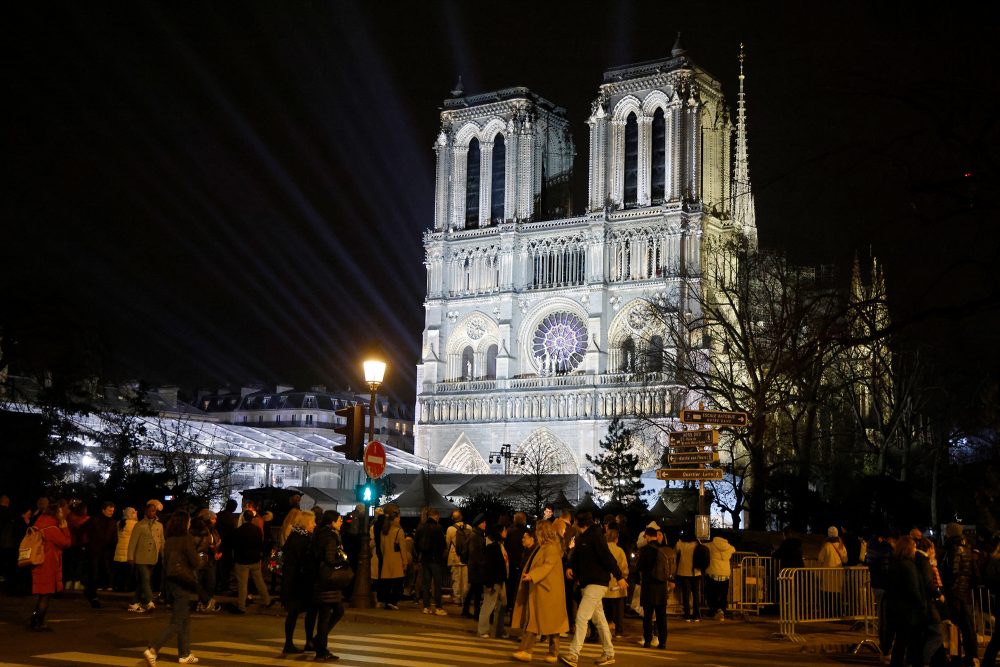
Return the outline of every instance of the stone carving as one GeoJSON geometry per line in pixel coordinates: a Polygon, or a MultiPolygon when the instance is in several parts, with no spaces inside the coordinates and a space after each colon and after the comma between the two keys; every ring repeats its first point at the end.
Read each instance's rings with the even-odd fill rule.
{"type": "Polygon", "coordinates": [[[469,321],[466,327],[466,333],[471,340],[476,341],[482,338],[486,331],[486,323],[481,317],[476,317],[469,321]]]}
{"type": "Polygon", "coordinates": [[[459,311],[455,310],[447,311],[447,318],[450,323],[454,324],[457,320],[459,316],[459,311]]]}

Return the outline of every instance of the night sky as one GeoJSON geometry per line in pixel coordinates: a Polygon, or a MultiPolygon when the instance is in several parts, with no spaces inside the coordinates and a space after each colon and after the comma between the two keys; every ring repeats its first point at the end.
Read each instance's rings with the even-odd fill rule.
{"type": "Polygon", "coordinates": [[[908,344],[968,369],[969,351],[985,356],[976,373],[997,369],[1000,283],[997,198],[1000,122],[999,24],[989,8],[923,9],[919,3],[773,3],[561,2],[501,3],[275,2],[262,3],[17,3],[3,23],[4,76],[0,319],[12,372],[87,366],[110,378],[177,384],[186,389],[257,382],[358,387],[363,347],[378,340],[390,355],[389,390],[411,404],[423,321],[424,272],[421,234],[433,224],[433,143],[440,107],[460,72],[470,94],[521,84],[568,110],[578,153],[574,209],[585,206],[587,116],[606,67],[668,56],[678,29],[691,58],[722,81],[735,107],[738,47],[746,42],[751,171],[761,245],[780,247],[803,264],[833,263],[847,273],[853,256],[874,254],[885,264],[892,308],[908,344]]]}

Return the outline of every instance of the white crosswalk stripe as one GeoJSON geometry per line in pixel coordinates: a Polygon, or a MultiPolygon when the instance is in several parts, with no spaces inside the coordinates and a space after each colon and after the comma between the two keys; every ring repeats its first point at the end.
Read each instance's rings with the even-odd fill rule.
{"type": "MultiPolygon", "coordinates": [[[[458,667],[463,664],[489,665],[512,664],[511,653],[518,648],[512,640],[479,638],[466,633],[419,632],[412,634],[395,634],[381,633],[366,635],[331,634],[329,649],[341,658],[335,664],[362,667],[378,665],[384,667],[458,667]]],[[[213,640],[192,642],[192,652],[207,664],[232,664],[279,667],[312,660],[312,655],[281,656],[280,648],[284,643],[283,637],[270,637],[251,642],[213,640]]],[[[117,655],[66,651],[32,656],[41,660],[120,667],[135,667],[142,663],[141,647],[120,650],[117,655]]],[[[614,649],[620,664],[655,664],[667,661],[675,661],[682,652],[674,651],[646,650],[636,646],[619,644],[614,649]]],[[[602,653],[600,645],[586,644],[581,651],[580,664],[590,663],[602,653]]],[[[177,659],[176,648],[164,647],[160,652],[167,664],[177,659]]],[[[534,656],[536,661],[541,661],[547,647],[541,642],[535,646],[534,656]]],[[[564,653],[568,645],[568,640],[563,640],[560,647],[564,653]]]]}

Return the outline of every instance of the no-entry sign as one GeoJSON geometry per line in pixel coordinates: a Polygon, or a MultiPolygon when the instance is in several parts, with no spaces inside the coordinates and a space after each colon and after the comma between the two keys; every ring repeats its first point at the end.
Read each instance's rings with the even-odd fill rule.
{"type": "Polygon", "coordinates": [[[384,447],[378,440],[372,440],[366,447],[363,459],[363,466],[365,471],[369,478],[378,479],[382,477],[385,472],[386,464],[386,459],[384,447]]]}

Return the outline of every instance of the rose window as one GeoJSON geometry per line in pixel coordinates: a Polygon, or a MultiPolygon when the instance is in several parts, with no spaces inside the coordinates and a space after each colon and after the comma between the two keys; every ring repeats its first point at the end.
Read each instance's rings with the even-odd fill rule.
{"type": "Polygon", "coordinates": [[[541,375],[568,373],[576,368],[583,361],[586,349],[587,339],[586,326],[578,316],[568,312],[556,312],[548,315],[540,322],[532,338],[532,355],[538,362],[541,375]]]}

